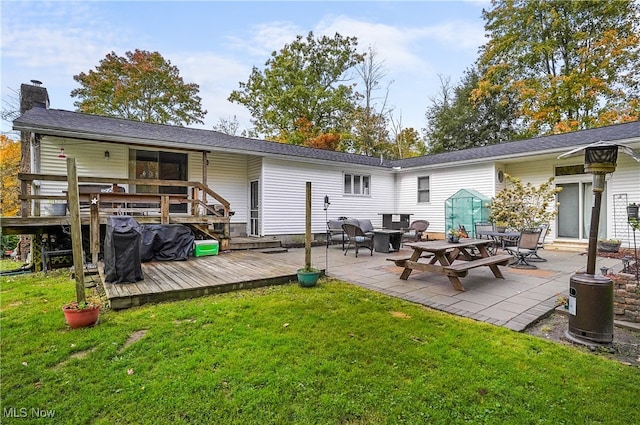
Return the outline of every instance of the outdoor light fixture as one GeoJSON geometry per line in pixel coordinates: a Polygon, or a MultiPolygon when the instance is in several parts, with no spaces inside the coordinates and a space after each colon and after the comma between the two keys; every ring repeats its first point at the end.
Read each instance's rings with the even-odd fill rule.
{"type": "Polygon", "coordinates": [[[110,152],[107,150],[105,150],[104,155],[105,160],[109,160],[110,158],[110,152]]]}
{"type": "Polygon", "coordinates": [[[631,256],[626,255],[620,260],[622,260],[623,266],[623,271],[624,273],[628,273],[630,262],[632,258],[631,256]]]}
{"type": "Polygon", "coordinates": [[[600,269],[601,273],[603,276],[607,274],[609,270],[609,268],[605,266],[602,266],[600,269]]]}
{"type": "Polygon", "coordinates": [[[599,219],[606,174],[614,172],[616,167],[618,151],[618,145],[591,145],[585,148],[585,163],[584,167],[585,171],[594,175],[592,188],[594,195],[594,203],[592,209],[588,251],[587,274],[595,275],[595,265],[597,253],[597,244],[599,225],[599,219]]]}
{"type": "Polygon", "coordinates": [[[62,147],[61,146],[60,151],[58,155],[58,158],[63,159],[67,158],[66,157],[65,150],[64,152],[64,147],[62,147]]]}

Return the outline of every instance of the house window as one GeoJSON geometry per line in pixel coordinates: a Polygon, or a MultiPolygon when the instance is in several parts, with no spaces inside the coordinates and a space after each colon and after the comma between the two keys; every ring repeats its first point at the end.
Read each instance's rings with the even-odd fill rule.
{"type": "Polygon", "coordinates": [[[366,196],[370,195],[370,176],[366,175],[346,174],[344,176],[344,194],[351,195],[359,195],[366,196]]]}
{"type": "Polygon", "coordinates": [[[430,185],[429,176],[425,176],[423,177],[418,177],[418,202],[423,203],[430,202],[430,185]]]}
{"type": "MultiPolygon", "coordinates": [[[[141,180],[152,179],[184,181],[188,180],[188,154],[170,152],[138,150],[130,149],[129,172],[130,178],[141,180]]],[[[129,188],[138,193],[182,194],[187,195],[189,189],[185,186],[162,186],[138,184],[129,188]]],[[[187,212],[187,204],[176,204],[169,207],[170,212],[187,212]]]]}

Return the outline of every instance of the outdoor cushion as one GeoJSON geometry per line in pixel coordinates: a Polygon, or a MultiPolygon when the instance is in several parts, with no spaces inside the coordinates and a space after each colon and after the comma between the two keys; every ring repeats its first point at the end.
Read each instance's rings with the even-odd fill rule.
{"type": "Polygon", "coordinates": [[[329,220],[328,224],[328,228],[330,231],[334,231],[342,233],[343,231],[342,227],[343,221],[339,220],[329,220]]]}
{"type": "Polygon", "coordinates": [[[369,232],[373,232],[374,228],[370,219],[360,219],[359,221],[358,219],[359,225],[359,226],[362,230],[362,231],[366,233],[369,232]]]}
{"type": "Polygon", "coordinates": [[[348,218],[342,223],[347,224],[351,224],[360,227],[360,224],[358,219],[356,218],[348,218]]]}

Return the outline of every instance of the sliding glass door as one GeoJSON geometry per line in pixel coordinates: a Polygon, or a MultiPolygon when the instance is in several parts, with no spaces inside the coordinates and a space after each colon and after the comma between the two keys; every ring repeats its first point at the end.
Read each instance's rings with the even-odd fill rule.
{"type": "MultiPolygon", "coordinates": [[[[188,155],[180,153],[137,150],[130,150],[130,174],[131,178],[140,179],[153,179],[166,180],[187,181],[188,173],[187,167],[188,161],[188,155]]],[[[188,187],[136,185],[135,191],[139,193],[181,194],[188,195],[188,187]]],[[[170,212],[174,213],[187,212],[187,204],[170,205],[170,212]]]]}
{"type": "MultiPolygon", "coordinates": [[[[584,181],[583,182],[567,183],[560,183],[555,186],[562,187],[562,191],[558,195],[558,201],[559,203],[557,221],[557,236],[561,238],[567,238],[585,240],[589,238],[589,233],[593,200],[592,183],[584,181]]],[[[600,239],[606,237],[607,219],[606,190],[602,197],[602,203],[600,215],[599,234],[600,239]]]]}

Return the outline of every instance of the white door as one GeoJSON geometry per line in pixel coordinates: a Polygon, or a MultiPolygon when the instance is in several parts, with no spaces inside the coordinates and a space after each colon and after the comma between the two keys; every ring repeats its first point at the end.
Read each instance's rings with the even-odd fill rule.
{"type": "Polygon", "coordinates": [[[249,230],[249,236],[259,236],[260,234],[259,220],[260,214],[259,205],[260,207],[259,196],[259,180],[255,180],[250,182],[250,207],[249,230]]]}

